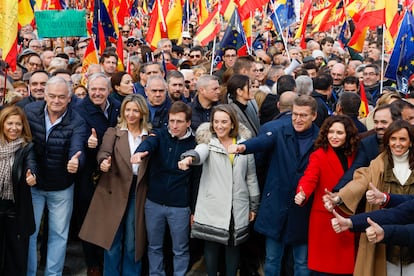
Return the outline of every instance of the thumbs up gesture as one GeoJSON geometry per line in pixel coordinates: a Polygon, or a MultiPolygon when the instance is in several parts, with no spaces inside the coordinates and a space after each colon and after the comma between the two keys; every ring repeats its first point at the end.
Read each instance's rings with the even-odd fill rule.
{"type": "Polygon", "coordinates": [[[26,173],[26,182],[29,186],[33,186],[36,185],[36,176],[33,174],[32,174],[30,169],[28,169],[26,173]]]}
{"type": "Polygon", "coordinates": [[[333,209],[333,213],[335,217],[336,218],[332,218],[331,221],[332,227],[336,233],[340,233],[349,229],[353,227],[353,225],[351,219],[347,218],[344,217],[340,215],[334,210],[333,209]]]}
{"type": "Polygon", "coordinates": [[[104,172],[108,172],[111,167],[111,156],[109,156],[109,157],[103,160],[100,165],[100,170],[104,172]]]}
{"type": "Polygon", "coordinates": [[[79,165],[79,158],[82,152],[80,151],[79,151],[68,161],[67,168],[68,172],[71,173],[76,173],[78,169],[79,165]]]}
{"type": "Polygon", "coordinates": [[[299,189],[300,189],[298,193],[295,196],[294,200],[297,205],[302,205],[302,204],[305,200],[306,199],[306,195],[304,191],[303,190],[302,186],[300,186],[299,189]]]}
{"type": "Polygon", "coordinates": [[[340,203],[340,197],[335,193],[330,192],[329,190],[325,188],[325,195],[323,195],[322,200],[323,200],[325,209],[331,212],[338,203],[339,201],[340,203]]]}
{"type": "Polygon", "coordinates": [[[88,148],[94,149],[95,148],[98,146],[98,141],[96,131],[93,127],[91,130],[91,134],[89,138],[88,139],[88,148]]]}
{"type": "Polygon", "coordinates": [[[368,217],[367,220],[370,226],[366,229],[366,235],[368,239],[369,242],[373,243],[377,243],[384,239],[384,232],[383,228],[368,217]]]}
{"type": "Polygon", "coordinates": [[[370,189],[366,192],[366,198],[368,203],[378,205],[382,205],[384,202],[384,196],[385,194],[379,190],[371,183],[369,183],[369,185],[370,189]]]}

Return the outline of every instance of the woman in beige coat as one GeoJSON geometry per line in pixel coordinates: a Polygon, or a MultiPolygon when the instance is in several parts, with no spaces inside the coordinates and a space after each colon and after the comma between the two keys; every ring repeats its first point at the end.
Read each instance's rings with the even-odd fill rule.
{"type": "Polygon", "coordinates": [[[143,255],[146,241],[144,214],[144,204],[146,196],[147,185],[145,181],[146,161],[137,166],[130,163],[130,157],[141,142],[147,136],[149,128],[147,124],[149,111],[143,96],[133,94],[126,97],[122,103],[119,122],[116,128],[109,128],[104,136],[102,144],[97,156],[102,174],[97,186],[87,214],[80,232],[80,238],[104,248],[104,275],[141,275],[141,264],[140,260],[143,255]]]}
{"type": "MultiPolygon", "coordinates": [[[[411,147],[414,141],[414,127],[405,121],[397,120],[392,123],[387,129],[384,135],[384,151],[375,159],[371,162],[369,167],[361,168],[355,171],[353,180],[346,185],[336,194],[328,194],[324,196],[324,201],[326,209],[331,209],[332,204],[339,204],[339,208],[346,213],[351,214],[355,213],[360,201],[370,188],[370,183],[383,192],[399,194],[410,194],[414,195],[414,152],[411,147]]],[[[414,275],[414,251],[409,247],[369,243],[365,233],[361,233],[354,273],[355,276],[371,276],[414,275]]],[[[381,208],[377,205],[371,204],[369,200],[369,191],[367,194],[367,202],[365,206],[365,211],[368,212],[381,208]]]]}

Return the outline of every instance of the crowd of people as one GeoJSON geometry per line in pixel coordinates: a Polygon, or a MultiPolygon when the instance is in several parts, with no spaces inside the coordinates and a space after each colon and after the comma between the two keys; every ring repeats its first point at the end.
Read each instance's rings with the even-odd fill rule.
{"type": "MultiPolygon", "coordinates": [[[[31,25],[23,26],[18,34],[21,47],[15,70],[3,65],[0,79],[0,275],[37,275],[39,266],[43,266],[45,275],[63,275],[68,236],[80,236],[88,275],[185,275],[197,261],[204,260],[207,275],[357,275],[413,275],[412,208],[414,157],[414,102],[410,94],[401,94],[392,80],[384,79],[382,62],[388,62],[380,47],[381,32],[369,31],[363,52],[359,53],[342,48],[335,38],[323,32],[306,35],[306,49],[300,48],[297,41],[283,37],[272,37],[262,17],[258,14],[255,19],[254,37],[258,39],[250,55],[239,56],[237,47],[225,46],[221,63],[212,66],[210,45],[202,48],[194,38],[196,27],[184,32],[178,41],[162,38],[154,51],[145,40],[145,30],[132,23],[120,26],[124,51],[124,71],[117,71],[118,57],[115,46],[108,42],[97,64],[91,64],[82,73],[82,64],[90,37],[57,39],[39,38],[31,25]],[[369,111],[361,109],[361,91],[365,91],[369,111]]],[[[224,26],[217,38],[219,48],[224,26]]],[[[414,87],[414,78],[410,78],[409,88],[414,87]]]]}

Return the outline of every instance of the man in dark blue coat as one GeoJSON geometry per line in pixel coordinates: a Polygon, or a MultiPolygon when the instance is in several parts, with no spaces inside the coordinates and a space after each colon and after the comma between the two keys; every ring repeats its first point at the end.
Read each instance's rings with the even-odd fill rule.
{"type": "Polygon", "coordinates": [[[149,275],[165,275],[163,250],[165,229],[168,223],[170,231],[174,256],[173,259],[174,275],[185,275],[189,262],[189,254],[190,206],[194,205],[193,196],[193,189],[197,187],[199,176],[199,170],[194,167],[184,172],[177,167],[182,153],[195,148],[196,142],[191,130],[191,108],[181,101],[177,101],[171,107],[169,114],[168,128],[164,127],[156,130],[146,140],[141,143],[131,158],[131,163],[139,163],[144,157],[149,156],[148,189],[145,205],[145,211],[148,246],[149,275]]]}
{"type": "Polygon", "coordinates": [[[49,211],[49,230],[47,257],[45,275],[61,275],[63,271],[69,227],[73,206],[74,184],[75,174],[83,167],[85,160],[85,152],[84,148],[87,138],[87,131],[85,122],[79,114],[72,110],[69,104],[71,97],[68,84],[62,77],[53,77],[46,83],[45,92],[45,101],[39,101],[26,105],[25,110],[32,133],[37,166],[36,185],[31,188],[36,228],[35,233],[30,237],[28,271],[28,275],[35,276],[37,267],[37,237],[44,208],[46,203],[49,211]]]}
{"type": "MultiPolygon", "coordinates": [[[[110,80],[102,73],[96,73],[88,78],[88,95],[81,101],[76,104],[74,108],[82,117],[86,123],[89,137],[85,154],[86,163],[82,171],[78,174],[75,185],[75,205],[74,212],[79,229],[82,224],[92,198],[95,188],[96,183],[93,183],[92,178],[98,167],[96,156],[103,138],[104,134],[108,127],[115,127],[116,125],[120,110],[120,103],[114,99],[109,98],[111,85],[110,80]]],[[[83,241],[82,244],[84,252],[86,264],[88,269],[88,275],[101,270],[102,258],[103,254],[102,249],[95,245],[83,241]]]]}
{"type": "Polygon", "coordinates": [[[380,151],[380,147],[382,143],[382,138],[386,130],[391,123],[395,120],[399,119],[398,115],[393,109],[390,105],[384,105],[377,108],[374,112],[374,126],[375,132],[369,136],[361,140],[355,159],[351,167],[347,170],[333,190],[335,192],[339,191],[343,187],[349,182],[353,179],[353,175],[356,169],[369,166],[370,162],[377,157],[380,151]]]}
{"type": "Polygon", "coordinates": [[[301,208],[296,207],[293,200],[298,182],[307,167],[309,156],[313,150],[313,144],[320,130],[313,123],[317,115],[317,101],[312,97],[303,95],[295,99],[293,105],[291,123],[278,125],[272,130],[238,145],[232,145],[228,148],[229,153],[251,153],[261,151],[271,151],[271,157],[260,207],[254,229],[266,237],[266,257],[264,269],[265,275],[281,275],[281,262],[285,246],[292,245],[293,250],[295,275],[305,276],[310,274],[307,265],[307,247],[308,221],[311,207],[301,208]]]}

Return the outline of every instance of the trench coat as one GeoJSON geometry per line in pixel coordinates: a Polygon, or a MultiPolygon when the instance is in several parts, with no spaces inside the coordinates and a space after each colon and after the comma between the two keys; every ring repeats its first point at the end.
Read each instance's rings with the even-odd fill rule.
{"type": "MultiPolygon", "coordinates": [[[[102,174],[98,183],[79,235],[81,239],[97,245],[107,250],[111,248],[116,233],[119,227],[126,209],[130,190],[133,178],[132,166],[130,160],[131,155],[130,152],[128,138],[128,131],[117,128],[108,128],[103,138],[102,145],[97,155],[98,165],[107,157],[112,156],[110,171],[102,174]]],[[[144,213],[144,206],[147,188],[146,176],[147,166],[147,161],[144,160],[140,165],[138,171],[136,187],[135,218],[135,261],[140,260],[144,253],[146,242],[146,235],[144,213]]]]}

